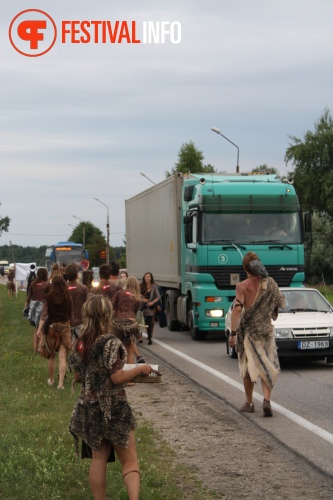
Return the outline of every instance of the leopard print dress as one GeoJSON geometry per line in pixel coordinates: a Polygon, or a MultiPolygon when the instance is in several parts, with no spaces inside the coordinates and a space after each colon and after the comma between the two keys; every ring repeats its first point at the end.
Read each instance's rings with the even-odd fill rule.
{"type": "Polygon", "coordinates": [[[69,358],[69,370],[78,373],[81,379],[81,394],[74,408],[69,425],[70,432],[74,436],[78,453],[78,439],[80,438],[93,450],[98,450],[103,439],[107,440],[124,448],[128,446],[129,435],[130,431],[135,428],[135,420],[128,402],[123,384],[114,384],[111,380],[111,375],[117,371],[122,369],[126,361],[127,355],[124,346],[115,336],[108,334],[97,339],[90,350],[88,364],[83,363],[75,344],[69,358]]]}

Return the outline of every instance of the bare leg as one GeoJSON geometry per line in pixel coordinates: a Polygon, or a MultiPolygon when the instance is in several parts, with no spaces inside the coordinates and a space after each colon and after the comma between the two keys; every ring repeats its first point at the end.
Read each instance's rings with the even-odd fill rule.
{"type": "Polygon", "coordinates": [[[111,444],[107,441],[103,440],[100,447],[97,451],[92,450],[92,460],[89,471],[89,479],[91,488],[93,495],[94,500],[106,500],[106,476],[107,462],[110,452],[111,448],[111,444]]]}
{"type": "Polygon", "coordinates": [[[122,473],[124,481],[125,486],[128,494],[129,500],[138,500],[140,491],[140,470],[137,455],[136,448],[134,431],[131,429],[129,440],[128,448],[122,448],[117,445],[114,445],[114,448],[120,461],[122,465],[122,473]]]}
{"type": "Polygon", "coordinates": [[[58,387],[63,387],[65,375],[66,375],[67,363],[67,350],[62,344],[59,349],[59,382],[58,387]]]}
{"type": "Polygon", "coordinates": [[[248,376],[243,379],[243,383],[245,391],[246,397],[246,401],[250,404],[254,403],[253,402],[253,398],[252,400],[253,394],[254,384],[251,380],[249,376],[248,376]]]}
{"type": "Polygon", "coordinates": [[[48,363],[49,379],[50,382],[53,386],[54,381],[55,363],[55,354],[48,359],[48,363]]]}
{"type": "Polygon", "coordinates": [[[35,329],[34,333],[33,344],[34,352],[38,353],[39,338],[37,336],[37,329],[35,329]]]}
{"type": "Polygon", "coordinates": [[[135,345],[131,342],[129,346],[126,347],[127,355],[127,363],[130,364],[134,364],[134,358],[133,345],[135,345]]]}
{"type": "Polygon", "coordinates": [[[263,380],[261,380],[262,387],[264,398],[268,401],[270,401],[271,391],[267,386],[263,380]]]}

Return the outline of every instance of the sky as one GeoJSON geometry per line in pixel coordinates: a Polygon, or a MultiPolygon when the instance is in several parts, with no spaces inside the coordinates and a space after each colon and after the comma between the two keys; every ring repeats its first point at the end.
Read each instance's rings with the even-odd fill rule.
{"type": "Polygon", "coordinates": [[[333,2],[329,0],[170,0],[34,0],[12,0],[1,7],[0,28],[0,168],[1,174],[0,217],[9,216],[11,220],[9,230],[0,236],[0,245],[11,244],[37,247],[67,240],[79,219],[93,223],[105,234],[108,209],[110,222],[110,246],[121,245],[125,236],[125,200],[163,180],[166,172],[173,168],[182,145],[190,141],[204,154],[204,164],[212,164],[218,171],[232,173],[236,171],[237,147],[210,130],[215,127],[239,148],[240,172],[246,172],[262,164],[277,168],[282,175],[287,172],[284,157],[292,136],[303,138],[307,130],[311,130],[325,108],[333,110],[333,2]],[[64,24],[81,32],[62,35],[64,21],[109,21],[117,42],[116,21],[123,27],[124,36],[121,43],[101,43],[102,32],[98,31],[99,43],[94,43],[94,24],[90,24],[91,43],[72,43],[84,35],[78,24],[64,24]],[[47,19],[44,37],[36,49],[30,48],[29,29],[21,37],[17,35],[20,23],[47,19]],[[144,27],[149,24],[155,28],[163,26],[172,33],[165,35],[165,43],[143,43],[144,27]],[[51,49],[40,57],[28,57],[20,52],[35,54],[50,46],[54,38],[53,24],[45,14],[51,17],[57,29],[57,37],[51,49]],[[37,9],[45,13],[22,13],[28,9],[37,9]]]}

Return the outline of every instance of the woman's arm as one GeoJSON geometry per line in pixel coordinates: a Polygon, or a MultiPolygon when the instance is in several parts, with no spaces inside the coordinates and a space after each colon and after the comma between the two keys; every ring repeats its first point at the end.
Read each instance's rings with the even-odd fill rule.
{"type": "Polygon", "coordinates": [[[129,370],[119,370],[111,375],[111,379],[114,384],[121,384],[126,383],[130,381],[134,378],[139,375],[146,375],[146,376],[155,371],[150,365],[141,364],[129,370]]]}

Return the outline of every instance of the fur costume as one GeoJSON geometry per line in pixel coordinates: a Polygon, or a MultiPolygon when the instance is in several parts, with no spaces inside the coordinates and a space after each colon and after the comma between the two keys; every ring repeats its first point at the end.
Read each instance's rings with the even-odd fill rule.
{"type": "Polygon", "coordinates": [[[283,308],[285,305],[285,300],[276,283],[272,278],[264,278],[258,295],[252,306],[243,311],[237,331],[236,348],[238,355],[240,373],[243,379],[249,374],[252,382],[256,382],[258,377],[262,379],[270,390],[272,390],[279,372],[280,368],[274,334],[274,328],[270,319],[277,319],[277,312],[279,307],[283,308]]]}

